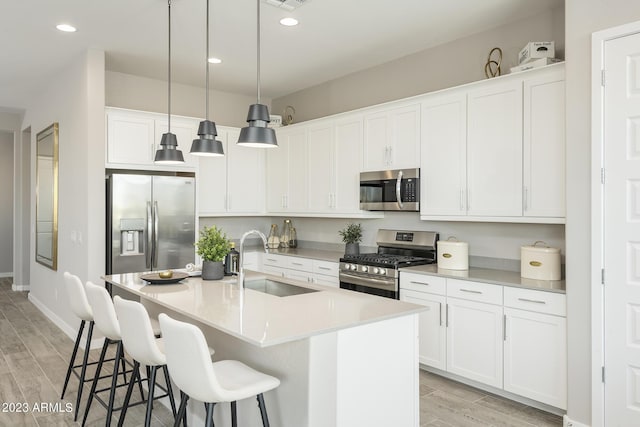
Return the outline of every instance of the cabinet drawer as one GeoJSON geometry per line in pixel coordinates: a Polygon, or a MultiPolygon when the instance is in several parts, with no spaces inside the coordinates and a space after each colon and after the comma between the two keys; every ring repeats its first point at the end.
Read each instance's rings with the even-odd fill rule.
{"type": "Polygon", "coordinates": [[[317,260],[313,260],[313,272],[317,274],[325,275],[335,277],[339,277],[339,264],[335,262],[317,260]]]}
{"type": "Polygon", "coordinates": [[[561,316],[566,316],[566,296],[563,294],[525,289],[509,287],[505,287],[504,292],[504,306],[536,312],[561,316]]]}
{"type": "Polygon", "coordinates": [[[400,288],[404,290],[405,289],[441,295],[446,295],[446,279],[442,277],[412,273],[402,271],[400,274],[400,288]]]}
{"type": "Polygon", "coordinates": [[[502,305],[503,301],[503,290],[501,285],[494,285],[485,283],[461,280],[453,279],[447,279],[447,296],[452,297],[498,305],[502,305]]]}
{"type": "Polygon", "coordinates": [[[263,257],[263,265],[267,266],[271,266],[286,267],[287,259],[288,258],[281,255],[271,254],[264,254],[263,257]]]}
{"type": "Polygon", "coordinates": [[[263,273],[279,277],[285,277],[285,275],[286,269],[278,267],[270,266],[267,265],[262,268],[263,273]]]}
{"type": "Polygon", "coordinates": [[[287,257],[286,263],[286,267],[292,269],[300,271],[313,272],[313,260],[308,258],[294,257],[287,257]]]}

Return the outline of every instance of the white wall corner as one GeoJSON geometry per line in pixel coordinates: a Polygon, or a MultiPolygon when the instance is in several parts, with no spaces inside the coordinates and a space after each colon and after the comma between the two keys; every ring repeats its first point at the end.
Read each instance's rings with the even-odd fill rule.
{"type": "MultiPolygon", "coordinates": [[[[49,309],[40,301],[35,297],[33,293],[29,293],[28,297],[29,301],[35,305],[43,314],[59,328],[60,328],[74,343],[77,335],[77,329],[70,326],[62,319],[49,309]]],[[[91,339],[90,350],[102,348],[104,341],[104,337],[100,337],[91,339]]],[[[85,340],[83,339],[79,345],[83,350],[85,346],[85,340]]]]}
{"type": "Polygon", "coordinates": [[[572,420],[565,414],[563,417],[563,427],[590,427],[586,424],[585,424],[572,420]]]}

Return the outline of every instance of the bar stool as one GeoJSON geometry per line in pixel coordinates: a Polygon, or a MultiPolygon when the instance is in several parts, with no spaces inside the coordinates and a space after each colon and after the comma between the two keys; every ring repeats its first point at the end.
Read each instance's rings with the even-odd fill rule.
{"type": "Polygon", "coordinates": [[[165,351],[169,372],[176,385],[180,388],[182,397],[174,426],[178,426],[186,410],[187,402],[190,397],[206,403],[206,427],[213,426],[213,411],[216,403],[231,402],[232,427],[237,427],[236,401],[256,395],[264,427],[270,427],[263,396],[264,393],[279,386],[280,382],[277,378],[257,371],[238,361],[230,360],[211,362],[207,344],[202,332],[197,326],[175,320],[162,312],[159,318],[165,346],[165,351]]]}
{"type": "MultiPolygon", "coordinates": [[[[110,343],[117,343],[116,353],[109,396],[109,400],[107,405],[106,426],[110,426],[113,411],[119,409],[114,409],[114,400],[117,387],[122,386],[127,384],[125,375],[126,369],[120,328],[111,297],[105,288],[96,285],[89,281],[86,284],[86,291],[87,297],[93,311],[95,324],[98,329],[105,337],[105,339],[100,356],[91,389],[86,406],[82,424],[84,427],[94,396],[104,405],[104,402],[97,396],[97,392],[106,391],[107,389],[96,390],[100,378],[100,374],[105,358],[107,348],[110,343]],[[119,374],[123,375],[125,382],[119,386],[117,383],[117,378],[119,374]],[[122,364],[122,372],[119,372],[119,360],[122,364]]],[[[144,397],[141,384],[138,382],[142,401],[144,397]]]]}
{"type": "Polygon", "coordinates": [[[87,365],[88,366],[98,362],[87,363],[94,324],[93,312],[87,298],[84,287],[80,279],[75,275],[65,271],[64,276],[69,303],[72,311],[81,321],[78,333],[69,363],[61,395],[63,400],[72,371],[79,380],[79,383],[75,406],[74,421],[77,421],[80,402],[85,382],[92,379],[85,379],[87,365]],[[75,365],[76,356],[85,326],[88,321],[89,325],[82,362],[80,365],[75,365]],[[76,373],[76,368],[81,368],[80,374],[76,373]]]}
{"type": "Polygon", "coordinates": [[[156,374],[159,367],[163,369],[166,385],[165,394],[155,398],[169,397],[173,415],[176,416],[176,408],[167,367],[165,354],[162,350],[162,338],[155,338],[146,308],[140,302],[125,300],[118,296],[114,296],[113,302],[120,326],[122,341],[128,353],[134,361],[133,376],[130,381],[119,419],[118,426],[122,426],[136,379],[140,377],[139,370],[140,364],[146,365],[148,369],[148,392],[145,425],[150,427],[156,381],[156,374]]]}

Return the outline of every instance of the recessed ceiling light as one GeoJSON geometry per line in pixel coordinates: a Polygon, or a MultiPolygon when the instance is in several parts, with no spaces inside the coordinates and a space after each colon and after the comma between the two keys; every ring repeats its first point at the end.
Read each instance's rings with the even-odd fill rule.
{"type": "Polygon", "coordinates": [[[214,64],[218,64],[222,63],[222,60],[218,58],[212,57],[208,59],[208,62],[214,64]]]}
{"type": "Polygon", "coordinates": [[[66,24],[60,24],[56,26],[57,29],[64,32],[76,32],[77,30],[76,28],[70,25],[66,24]]]}
{"type": "Polygon", "coordinates": [[[284,25],[285,26],[295,26],[299,23],[297,19],[291,17],[287,17],[280,20],[280,24],[284,25]]]}

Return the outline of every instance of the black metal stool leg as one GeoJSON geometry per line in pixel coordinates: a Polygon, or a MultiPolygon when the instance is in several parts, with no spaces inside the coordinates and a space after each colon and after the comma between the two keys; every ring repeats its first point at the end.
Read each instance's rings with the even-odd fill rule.
{"type": "Polygon", "coordinates": [[[76,400],[76,404],[74,417],[74,421],[77,421],[79,410],[80,403],[85,381],[86,369],[88,362],[88,358],[90,349],[90,345],[92,337],[92,333],[94,325],[94,321],[90,321],[84,353],[82,366],[77,395],[76,400]]]}
{"type": "Polygon", "coordinates": [[[105,339],[96,370],[89,395],[88,400],[86,404],[85,412],[83,417],[82,426],[84,426],[86,422],[91,405],[94,395],[99,379],[101,370],[105,357],[110,340],[106,337],[105,339]]]}
{"type": "Polygon", "coordinates": [[[107,409],[106,420],[105,425],[110,426],[113,412],[115,395],[116,394],[117,378],[119,374],[119,365],[118,361],[123,357],[123,348],[122,341],[118,341],[115,359],[114,364],[114,368],[112,378],[112,382],[109,397],[109,401],[107,409]]]}
{"type": "Polygon", "coordinates": [[[132,392],[133,392],[134,384],[139,376],[139,371],[138,369],[140,365],[138,361],[134,360],[134,365],[131,380],[128,386],[124,401],[122,407],[121,412],[118,423],[118,427],[122,427],[125,419],[132,392]]]}
{"type": "Polygon", "coordinates": [[[177,412],[176,411],[175,399],[174,399],[170,376],[169,377],[168,369],[166,365],[162,366],[164,374],[166,384],[167,392],[168,393],[171,406],[173,415],[175,417],[177,412]]]}
{"type": "Polygon", "coordinates": [[[236,401],[232,401],[231,404],[231,413],[232,427],[237,427],[237,412],[236,407],[237,403],[236,401]]]}
{"type": "Polygon", "coordinates": [[[179,427],[181,422],[183,422],[183,427],[187,427],[186,412],[187,405],[189,397],[185,393],[181,391],[180,393],[181,397],[181,400],[178,412],[175,418],[174,427],[179,427]]]}
{"type": "Polygon", "coordinates": [[[152,366],[150,372],[150,376],[148,379],[148,393],[146,413],[145,420],[145,427],[151,427],[151,418],[152,412],[155,387],[156,382],[157,366],[152,366]]]}
{"type": "Polygon", "coordinates": [[[86,321],[82,319],[79,329],[77,337],[75,341],[74,346],[70,360],[61,396],[61,399],[64,399],[65,392],[75,363],[75,359],[77,354],[77,352],[84,328],[86,321]]]}
{"type": "Polygon", "coordinates": [[[214,427],[213,416],[214,411],[215,403],[205,403],[206,413],[205,427],[214,427]]]}
{"type": "Polygon", "coordinates": [[[261,393],[257,395],[258,404],[259,406],[263,424],[263,427],[269,427],[269,423],[265,405],[263,395],[262,393],[261,393]]]}

